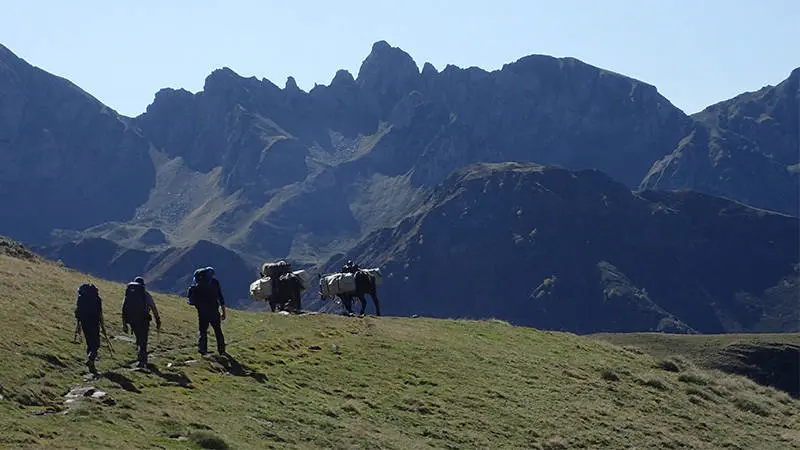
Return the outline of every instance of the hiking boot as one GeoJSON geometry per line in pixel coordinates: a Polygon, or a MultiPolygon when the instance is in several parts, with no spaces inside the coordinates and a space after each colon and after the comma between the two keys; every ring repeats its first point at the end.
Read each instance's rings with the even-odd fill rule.
{"type": "Polygon", "coordinates": [[[90,373],[95,374],[97,373],[97,370],[95,365],[95,361],[91,360],[87,360],[86,363],[85,363],[88,368],[90,373]]]}
{"type": "Polygon", "coordinates": [[[136,367],[142,369],[147,368],[147,363],[143,361],[141,361],[137,363],[136,367]]]}

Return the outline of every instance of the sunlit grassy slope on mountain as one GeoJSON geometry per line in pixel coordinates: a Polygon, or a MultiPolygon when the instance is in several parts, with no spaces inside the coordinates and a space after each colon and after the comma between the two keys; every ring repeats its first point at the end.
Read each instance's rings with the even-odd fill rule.
{"type": "Polygon", "coordinates": [[[714,369],[746,376],[761,384],[773,386],[790,394],[796,398],[800,397],[800,333],[770,334],[766,333],[748,334],[682,335],[655,333],[626,333],[620,334],[600,333],[590,337],[618,345],[639,349],[657,358],[662,358],[679,355],[706,369],[714,369]]]}
{"type": "Polygon", "coordinates": [[[474,322],[430,319],[370,318],[362,319],[323,315],[289,316],[232,311],[225,326],[232,358],[198,358],[194,351],[194,313],[179,297],[155,295],[166,327],[159,341],[152,335],[152,372],[139,372],[126,368],[134,355],[133,345],[120,338],[119,315],[122,285],[93,279],[50,263],[1,254],[0,259],[0,331],[0,446],[7,448],[123,448],[144,447],[183,448],[201,445],[213,448],[328,447],[449,448],[628,448],[632,445],[650,448],[787,448],[800,445],[800,403],[781,393],[741,378],[703,371],[679,360],[677,371],[651,357],[573,335],[515,327],[496,321],[474,322]],[[85,280],[96,283],[104,297],[108,327],[117,353],[112,358],[104,348],[98,366],[103,375],[95,381],[84,382],[83,346],[72,343],[74,291],[85,280]],[[73,387],[93,385],[109,394],[103,399],[84,398],[67,408],[63,396],[73,387]]]}

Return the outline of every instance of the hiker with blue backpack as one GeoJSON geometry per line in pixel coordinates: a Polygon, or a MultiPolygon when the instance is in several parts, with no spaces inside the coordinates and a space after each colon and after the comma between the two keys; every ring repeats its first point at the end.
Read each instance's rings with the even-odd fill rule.
{"type": "Polygon", "coordinates": [[[129,325],[136,339],[138,364],[137,367],[146,369],[148,361],[147,350],[150,322],[152,318],[150,314],[151,310],[156,321],[157,330],[161,330],[161,319],[152,296],[146,289],[145,283],[142,277],[136,277],[134,281],[127,284],[123,301],[122,314],[123,330],[127,335],[129,325]]]}
{"type": "Polygon", "coordinates": [[[209,325],[213,328],[217,345],[218,352],[221,356],[226,354],[225,342],[221,324],[226,318],[226,309],[224,299],[219,281],[214,277],[215,273],[212,266],[195,270],[193,277],[194,281],[187,292],[188,304],[196,308],[198,315],[199,336],[198,341],[198,352],[202,355],[207,354],[208,329],[209,325]]]}

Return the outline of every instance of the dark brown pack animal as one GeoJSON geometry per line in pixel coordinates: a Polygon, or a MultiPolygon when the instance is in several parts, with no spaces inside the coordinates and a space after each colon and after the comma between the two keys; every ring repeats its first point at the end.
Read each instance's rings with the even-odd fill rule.
{"type": "MultiPolygon", "coordinates": [[[[375,276],[364,270],[357,270],[355,273],[355,281],[356,287],[355,291],[348,292],[332,296],[340,298],[344,307],[349,315],[354,315],[352,305],[354,299],[360,300],[361,304],[361,308],[360,315],[365,315],[367,303],[365,296],[367,293],[371,297],[375,306],[377,316],[381,316],[380,307],[380,301],[377,295],[376,282],[375,276]]],[[[326,299],[326,296],[320,293],[321,299],[326,299]]]]}

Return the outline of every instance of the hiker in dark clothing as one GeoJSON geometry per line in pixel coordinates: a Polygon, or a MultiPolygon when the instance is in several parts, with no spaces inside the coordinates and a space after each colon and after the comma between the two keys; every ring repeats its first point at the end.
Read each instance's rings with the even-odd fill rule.
{"type": "Polygon", "coordinates": [[[348,260],[346,264],[341,268],[341,273],[353,273],[353,274],[357,273],[360,269],[360,267],[351,260],[348,260]]]}
{"type": "Polygon", "coordinates": [[[219,282],[214,276],[214,270],[211,266],[194,271],[194,284],[189,288],[187,295],[188,303],[196,308],[198,315],[198,326],[199,330],[198,347],[199,353],[203,355],[207,354],[208,329],[209,325],[213,328],[217,345],[217,350],[220,355],[226,354],[226,348],[221,323],[226,317],[226,309],[224,299],[219,282]]]}
{"type": "Polygon", "coordinates": [[[101,343],[100,336],[100,331],[103,324],[102,299],[99,295],[97,287],[92,284],[84,284],[79,287],[75,311],[75,316],[77,323],[84,335],[87,348],[87,359],[86,364],[92,373],[96,372],[95,362],[97,358],[99,348],[101,343]]]}
{"type": "Polygon", "coordinates": [[[161,320],[157,308],[151,295],[146,290],[144,280],[138,276],[135,280],[127,285],[123,305],[122,317],[123,321],[123,331],[128,334],[128,326],[129,324],[136,338],[138,367],[145,368],[148,362],[147,349],[151,317],[150,314],[151,310],[155,318],[157,329],[161,330],[161,320]]]}

